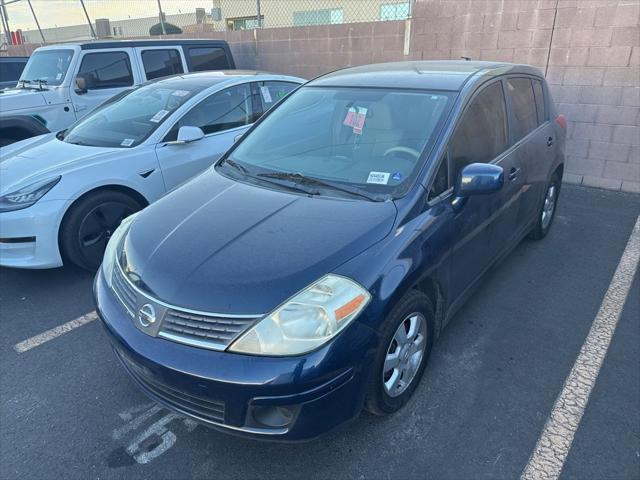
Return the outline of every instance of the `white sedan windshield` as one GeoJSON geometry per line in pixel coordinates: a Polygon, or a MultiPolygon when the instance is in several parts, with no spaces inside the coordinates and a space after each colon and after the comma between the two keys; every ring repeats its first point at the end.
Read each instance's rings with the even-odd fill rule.
{"type": "Polygon", "coordinates": [[[187,89],[175,89],[152,84],[133,90],[122,96],[118,96],[104,104],[71,127],[64,135],[64,141],[68,143],[91,146],[110,147],[132,147],[141,143],[179,107],[201,89],[195,91],[187,89]]]}

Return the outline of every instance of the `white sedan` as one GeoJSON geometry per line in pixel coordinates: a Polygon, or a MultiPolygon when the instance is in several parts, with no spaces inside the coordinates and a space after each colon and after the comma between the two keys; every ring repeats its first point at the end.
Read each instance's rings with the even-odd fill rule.
{"type": "Polygon", "coordinates": [[[122,93],[111,99],[65,131],[34,137],[2,148],[0,155],[0,266],[27,268],[47,268],[58,267],[69,261],[83,268],[95,269],[99,266],[108,239],[123,218],[156,200],[168,191],[212,165],[261,114],[303,82],[301,78],[244,71],[194,73],[165,78],[122,93]]]}

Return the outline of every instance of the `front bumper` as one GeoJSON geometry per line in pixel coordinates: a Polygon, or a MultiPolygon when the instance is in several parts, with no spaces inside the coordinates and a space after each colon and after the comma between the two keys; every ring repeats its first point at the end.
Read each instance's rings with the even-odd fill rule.
{"type": "Polygon", "coordinates": [[[0,213],[0,266],[20,268],[52,268],[59,267],[63,264],[58,245],[58,233],[61,216],[65,209],[66,201],[62,200],[40,201],[33,206],[20,210],[0,213]]]}
{"type": "Polygon", "coordinates": [[[295,441],[311,439],[358,415],[363,405],[368,369],[374,354],[377,337],[368,327],[355,322],[330,343],[307,355],[295,357],[262,357],[215,351],[188,346],[145,334],[137,328],[105,283],[103,275],[99,272],[93,285],[98,314],[116,352],[129,374],[149,397],[169,408],[208,425],[242,435],[274,440],[295,441]],[[291,413],[290,420],[286,425],[266,425],[257,419],[256,411],[282,408],[291,413]]]}

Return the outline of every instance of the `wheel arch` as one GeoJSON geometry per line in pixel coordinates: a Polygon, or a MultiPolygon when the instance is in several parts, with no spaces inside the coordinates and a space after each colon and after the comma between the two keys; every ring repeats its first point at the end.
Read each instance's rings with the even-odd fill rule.
{"type": "Polygon", "coordinates": [[[113,191],[122,193],[129,196],[139,203],[143,209],[150,203],[145,196],[138,191],[128,186],[117,184],[105,184],[89,189],[73,200],[67,207],[58,225],[57,239],[59,251],[64,263],[65,260],[64,253],[61,242],[61,234],[65,223],[70,213],[76,205],[89,196],[99,192],[108,191],[113,191]]]}
{"type": "Polygon", "coordinates": [[[44,124],[35,117],[28,115],[13,115],[1,118],[0,119],[0,140],[9,139],[17,141],[43,134],[50,133],[44,124]]]}
{"type": "Polygon", "coordinates": [[[408,275],[392,283],[393,285],[387,285],[382,289],[393,288],[393,293],[386,297],[385,304],[382,314],[385,318],[409,291],[415,290],[427,296],[433,307],[434,313],[434,326],[435,336],[438,337],[444,325],[446,306],[446,294],[441,283],[432,275],[420,275],[417,271],[412,275],[408,275]]]}

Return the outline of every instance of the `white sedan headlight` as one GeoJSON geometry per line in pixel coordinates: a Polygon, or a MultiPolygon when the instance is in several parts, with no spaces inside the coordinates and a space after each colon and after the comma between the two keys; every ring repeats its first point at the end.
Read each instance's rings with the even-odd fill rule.
{"type": "Polygon", "coordinates": [[[0,196],[0,212],[4,212],[23,209],[28,207],[36,203],[41,198],[59,182],[62,176],[58,176],[54,178],[31,184],[18,190],[0,196]]]}
{"type": "Polygon", "coordinates": [[[230,351],[249,354],[283,356],[301,354],[312,350],[327,342],[345,328],[365,308],[371,297],[368,291],[355,282],[345,277],[329,274],[302,291],[259,322],[237,340],[229,347],[230,351]]]}
{"type": "Polygon", "coordinates": [[[140,212],[136,212],[122,220],[122,221],[118,227],[112,234],[106,247],[102,264],[102,270],[109,288],[111,287],[112,281],[112,276],[118,248],[129,229],[134,219],[138,214],[140,212]]]}

